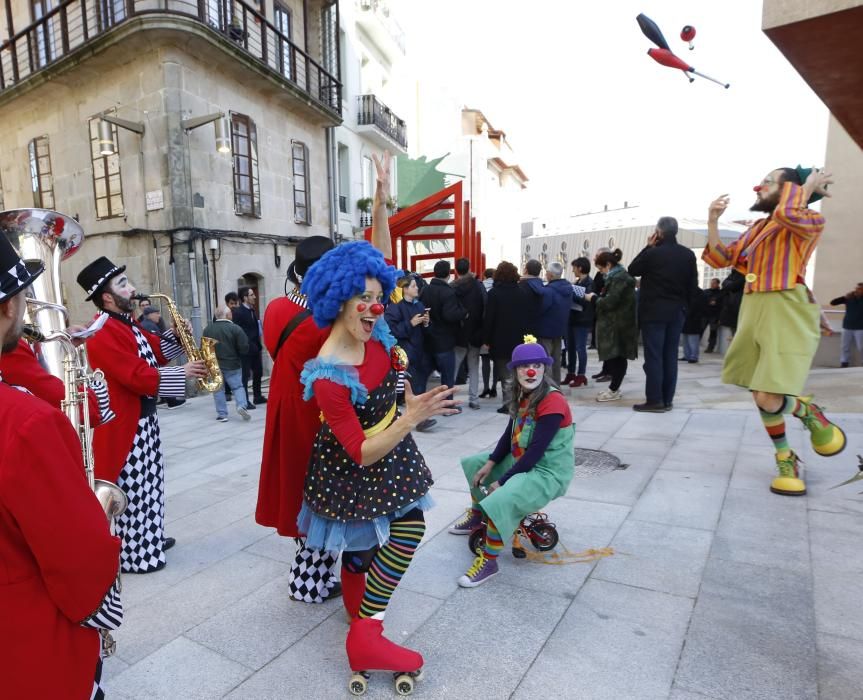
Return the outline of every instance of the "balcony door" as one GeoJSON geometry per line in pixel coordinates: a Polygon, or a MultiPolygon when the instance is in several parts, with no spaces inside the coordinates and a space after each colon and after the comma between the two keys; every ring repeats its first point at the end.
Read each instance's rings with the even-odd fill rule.
{"type": "MultiPolygon", "coordinates": [[[[36,38],[35,51],[34,69],[42,68],[52,61],[56,57],[54,37],[54,20],[50,19],[40,24],[35,33],[36,38]]],[[[52,0],[31,0],[31,10],[33,23],[37,23],[45,17],[52,9],[52,0]]]]}
{"type": "Polygon", "coordinates": [[[97,5],[99,26],[102,30],[112,27],[126,19],[126,5],[125,0],[98,0],[97,5]]]}
{"type": "Polygon", "coordinates": [[[274,2],[274,23],[277,30],[281,36],[277,39],[278,43],[278,51],[279,69],[281,74],[290,80],[294,80],[294,76],[293,51],[291,43],[292,39],[292,17],[290,9],[278,2],[274,2]]]}

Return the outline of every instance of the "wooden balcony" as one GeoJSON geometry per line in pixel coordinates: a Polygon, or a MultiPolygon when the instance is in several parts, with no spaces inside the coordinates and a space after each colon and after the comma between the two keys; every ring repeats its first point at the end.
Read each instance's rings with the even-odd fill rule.
{"type": "Polygon", "coordinates": [[[45,15],[0,45],[0,94],[24,83],[38,74],[86,52],[92,43],[139,18],[181,18],[199,23],[250,58],[268,73],[291,85],[328,112],[341,117],[341,86],[340,81],[281,32],[254,7],[241,0],[66,0],[45,15]]]}

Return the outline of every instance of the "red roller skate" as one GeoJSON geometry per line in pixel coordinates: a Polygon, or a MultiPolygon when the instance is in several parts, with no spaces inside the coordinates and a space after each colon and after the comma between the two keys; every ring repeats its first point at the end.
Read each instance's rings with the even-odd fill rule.
{"type": "Polygon", "coordinates": [[[383,620],[371,618],[357,618],[352,621],[346,640],[346,649],[351,669],[353,673],[349,682],[349,691],[354,695],[364,695],[372,671],[388,671],[393,673],[396,692],[400,695],[409,695],[414,691],[415,682],[422,678],[423,657],[417,652],[398,645],[383,637],[383,620]]]}

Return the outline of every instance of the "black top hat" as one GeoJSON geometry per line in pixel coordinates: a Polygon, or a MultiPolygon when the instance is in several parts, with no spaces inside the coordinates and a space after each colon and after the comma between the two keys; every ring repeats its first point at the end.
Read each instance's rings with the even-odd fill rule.
{"type": "Polygon", "coordinates": [[[288,279],[294,284],[299,286],[301,282],[299,278],[305,275],[311,265],[316,262],[327,252],[335,247],[333,242],[329,238],[315,235],[307,238],[297,245],[295,260],[290,263],[287,273],[288,279]]]}
{"type": "Polygon", "coordinates": [[[23,261],[18,254],[12,244],[5,235],[0,235],[0,303],[6,302],[31,284],[44,270],[43,264],[39,261],[23,261]]]}
{"type": "Polygon", "coordinates": [[[78,274],[77,279],[78,284],[87,292],[86,300],[89,301],[114,277],[124,272],[127,266],[117,266],[106,257],[102,256],[88,265],[78,274]]]}

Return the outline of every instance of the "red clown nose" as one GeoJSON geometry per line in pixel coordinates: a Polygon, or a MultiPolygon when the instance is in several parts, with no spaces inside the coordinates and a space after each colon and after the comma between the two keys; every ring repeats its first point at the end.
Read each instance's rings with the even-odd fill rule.
{"type": "Polygon", "coordinates": [[[757,193],[761,191],[762,187],[763,186],[758,185],[753,187],[753,191],[757,193]]]}
{"type": "Polygon", "coordinates": [[[535,377],[537,373],[535,369],[531,368],[529,368],[526,372],[527,377],[529,378],[533,378],[535,377]]]}
{"type": "Polygon", "coordinates": [[[379,316],[383,314],[385,310],[384,304],[376,303],[370,306],[370,311],[375,315],[379,316]]]}

